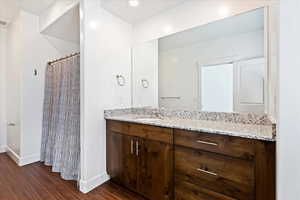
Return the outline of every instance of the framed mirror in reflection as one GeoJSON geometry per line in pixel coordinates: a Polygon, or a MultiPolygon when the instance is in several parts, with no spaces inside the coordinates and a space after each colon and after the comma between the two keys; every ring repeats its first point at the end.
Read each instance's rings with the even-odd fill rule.
{"type": "Polygon", "coordinates": [[[227,18],[160,38],[141,44],[135,45],[132,50],[133,56],[133,71],[132,75],[133,83],[133,107],[148,106],[157,106],[169,109],[184,110],[191,110],[215,112],[234,112],[267,113],[270,106],[268,101],[269,91],[271,87],[268,82],[269,78],[268,71],[268,30],[266,24],[266,19],[267,15],[264,8],[260,8],[249,12],[227,18]],[[142,88],[139,84],[141,77],[146,78],[150,83],[150,88],[142,88]]]}

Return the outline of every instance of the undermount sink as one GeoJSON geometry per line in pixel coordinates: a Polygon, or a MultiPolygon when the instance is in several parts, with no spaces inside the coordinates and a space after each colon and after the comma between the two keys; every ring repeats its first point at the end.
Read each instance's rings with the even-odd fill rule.
{"type": "Polygon", "coordinates": [[[138,118],[135,120],[142,121],[159,121],[163,119],[158,118],[138,118]]]}

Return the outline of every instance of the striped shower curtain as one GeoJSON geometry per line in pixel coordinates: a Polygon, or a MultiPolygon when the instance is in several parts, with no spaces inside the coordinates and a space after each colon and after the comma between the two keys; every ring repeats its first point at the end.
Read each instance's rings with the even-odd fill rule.
{"type": "Polygon", "coordinates": [[[41,161],[43,162],[48,166],[52,166],[52,172],[59,172],[62,178],[66,180],[78,180],[79,176],[80,154],[80,56],[77,55],[48,65],[46,71],[45,93],[44,98],[42,139],[41,152],[41,161]]]}

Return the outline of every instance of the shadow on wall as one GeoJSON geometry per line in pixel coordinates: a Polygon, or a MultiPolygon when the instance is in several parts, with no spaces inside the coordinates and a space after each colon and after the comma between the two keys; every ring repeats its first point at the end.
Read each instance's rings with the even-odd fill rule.
{"type": "Polygon", "coordinates": [[[43,36],[49,43],[52,46],[59,52],[63,55],[67,55],[71,53],[75,53],[80,51],[80,44],[72,42],[70,42],[46,35],[43,35],[43,36]]]}

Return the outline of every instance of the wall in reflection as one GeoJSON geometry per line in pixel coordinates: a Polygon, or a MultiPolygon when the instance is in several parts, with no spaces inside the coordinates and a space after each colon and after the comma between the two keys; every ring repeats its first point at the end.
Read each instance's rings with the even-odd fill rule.
{"type": "Polygon", "coordinates": [[[171,109],[197,110],[223,112],[264,112],[264,81],[265,77],[264,48],[264,12],[262,8],[254,11],[222,20],[209,24],[178,33],[159,39],[159,106],[171,109]]]}

